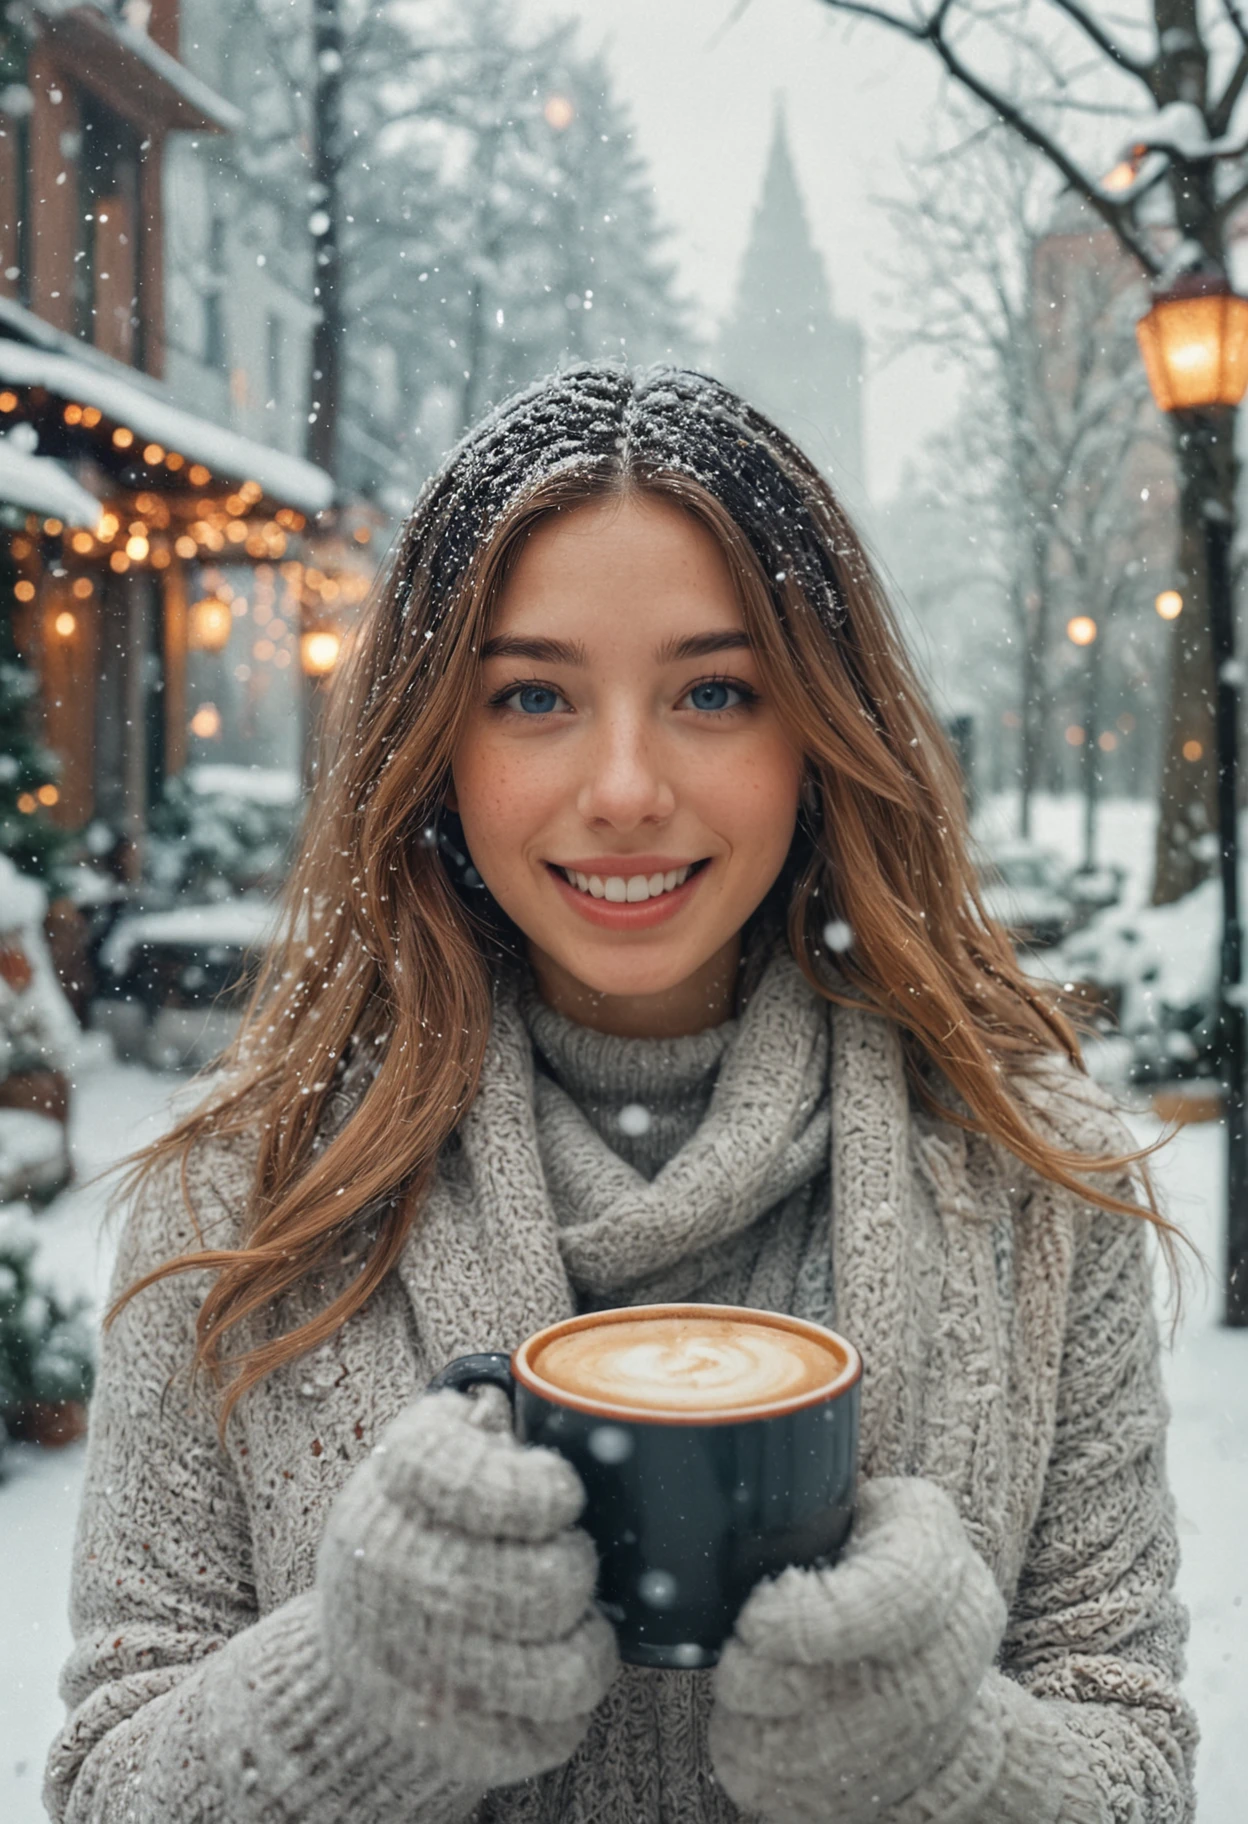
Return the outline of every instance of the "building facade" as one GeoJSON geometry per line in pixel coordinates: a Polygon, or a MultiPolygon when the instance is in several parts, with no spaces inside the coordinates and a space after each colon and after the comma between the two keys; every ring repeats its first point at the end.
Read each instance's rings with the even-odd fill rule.
{"type": "Polygon", "coordinates": [[[196,157],[242,125],[238,112],[181,59],[179,0],[130,0],[121,6],[36,0],[17,25],[5,24],[0,102],[0,527],[10,600],[0,603],[39,682],[44,739],[62,762],[53,816],[68,829],[100,821],[138,846],[162,782],[185,764],[196,735],[196,707],[187,695],[197,651],[213,653],[238,592],[224,575],[263,572],[269,620],[291,626],[296,667],[305,575],[300,541],[334,497],[331,479],[299,457],[293,382],[278,414],[250,403],[266,390],[261,376],[285,351],[284,330],[273,328],[252,297],[237,310],[225,267],[219,285],[186,283],[198,254],[181,252],[199,212],[212,251],[211,181],[196,181],[196,157]],[[231,352],[259,336],[249,364],[231,352]]]}

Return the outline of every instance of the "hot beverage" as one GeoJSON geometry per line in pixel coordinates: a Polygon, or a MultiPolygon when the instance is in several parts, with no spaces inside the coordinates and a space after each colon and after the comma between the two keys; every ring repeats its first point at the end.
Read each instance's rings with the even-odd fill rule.
{"type": "Polygon", "coordinates": [[[555,1449],[574,1466],[586,1490],[581,1521],[599,1552],[598,1606],[614,1623],[623,1660],[652,1667],[695,1668],[713,1665],[752,1589],[787,1566],[832,1563],[850,1531],[854,1500],[861,1359],[852,1344],[814,1322],[746,1307],[669,1304],[609,1309],[561,1320],[525,1339],[511,1355],[489,1353],[458,1358],[433,1379],[430,1387],[467,1389],[489,1381],[508,1392],[520,1441],[555,1449]]]}
{"type": "Polygon", "coordinates": [[[688,1313],[628,1318],[616,1311],[609,1320],[559,1333],[528,1357],[531,1373],[563,1394],[600,1405],[682,1417],[748,1411],[786,1403],[826,1389],[846,1371],[849,1358],[830,1341],[762,1315],[757,1320],[688,1313]]]}

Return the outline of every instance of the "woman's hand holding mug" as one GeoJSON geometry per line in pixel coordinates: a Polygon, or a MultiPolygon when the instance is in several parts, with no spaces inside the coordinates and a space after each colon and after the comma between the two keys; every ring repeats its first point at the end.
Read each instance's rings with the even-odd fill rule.
{"type": "Polygon", "coordinates": [[[597,1563],[591,1539],[575,1526],[585,1494],[572,1465],[548,1449],[523,1447],[507,1429],[490,1429],[488,1408],[461,1393],[446,1391],[421,1396],[396,1417],[338,1495],[318,1555],[317,1575],[329,1654],[345,1687],[372,1723],[383,1722],[393,1741],[419,1740],[439,1774],[483,1789],[509,1784],[565,1762],[578,1745],[619,1664],[611,1627],[592,1605],[597,1563]]]}
{"type": "Polygon", "coordinates": [[[905,1797],[924,1788],[924,1819],[938,1814],[930,1781],[965,1759],[988,1798],[1002,1769],[1010,1681],[987,1679],[1006,1620],[1005,1603],[988,1569],[970,1544],[951,1499],[933,1483],[920,1478],[882,1478],[862,1485],[853,1532],[835,1568],[789,1570],[759,1585],[743,1609],[715,1672],[709,1747],[717,1776],[737,1805],[787,1824],[908,1818],[905,1797]]]}

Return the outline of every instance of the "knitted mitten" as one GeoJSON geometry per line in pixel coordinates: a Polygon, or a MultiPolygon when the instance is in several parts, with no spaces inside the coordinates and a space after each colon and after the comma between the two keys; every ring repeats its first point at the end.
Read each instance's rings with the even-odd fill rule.
{"type": "Polygon", "coordinates": [[[392,1739],[407,1740],[446,1777],[485,1788],[513,1783],[566,1761],[578,1745],[618,1666],[613,1630],[590,1604],[598,1565],[591,1540],[574,1525],[585,1495],[574,1469],[552,1450],[521,1446],[507,1429],[487,1429],[489,1407],[450,1390],[418,1398],[393,1420],[369,1458],[357,1468],[332,1508],[318,1555],[317,1576],[327,1648],[350,1700],[372,1719],[385,1717],[392,1739]]]}
{"type": "Polygon", "coordinates": [[[844,1822],[910,1815],[903,1801],[940,1773],[943,1787],[964,1743],[974,1746],[965,1784],[971,1789],[1000,1767],[1003,1719],[988,1673],[1004,1628],[1007,1609],[991,1575],[970,1544],[950,1497],[927,1480],[878,1478],[861,1489],[854,1530],[838,1565],[828,1570],[789,1569],[752,1592],[714,1674],[715,1703],[709,1730],[710,1751],[719,1781],[741,1808],[795,1824],[835,1817],[844,1822]]]}

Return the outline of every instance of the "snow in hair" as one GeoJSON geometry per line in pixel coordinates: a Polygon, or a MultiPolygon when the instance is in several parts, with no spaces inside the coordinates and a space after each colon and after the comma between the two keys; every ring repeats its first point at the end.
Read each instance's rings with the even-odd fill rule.
{"type": "Polygon", "coordinates": [[[829,495],[812,464],[772,423],[712,376],[667,365],[634,370],[617,363],[591,363],[567,369],[535,383],[496,407],[462,439],[424,490],[413,511],[413,530],[420,526],[415,557],[429,572],[435,599],[444,600],[508,514],[546,483],[563,476],[640,483],[659,475],[684,475],[717,499],[750,543],[766,574],[779,583],[790,577],[824,611],[835,616],[843,604],[834,565],[855,561],[858,543],[828,516],[829,495]]]}

